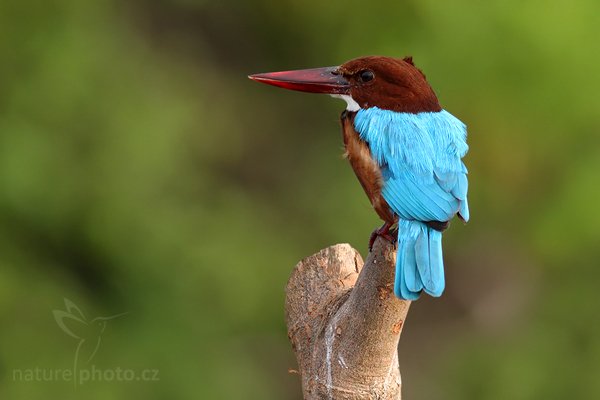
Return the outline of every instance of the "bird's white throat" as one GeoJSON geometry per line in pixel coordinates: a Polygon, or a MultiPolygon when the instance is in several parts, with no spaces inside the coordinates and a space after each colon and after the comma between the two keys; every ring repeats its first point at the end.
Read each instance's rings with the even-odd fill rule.
{"type": "Polygon", "coordinates": [[[349,111],[354,112],[360,110],[361,107],[359,105],[351,96],[352,95],[336,94],[331,94],[331,97],[338,98],[344,100],[347,104],[346,110],[349,111]]]}

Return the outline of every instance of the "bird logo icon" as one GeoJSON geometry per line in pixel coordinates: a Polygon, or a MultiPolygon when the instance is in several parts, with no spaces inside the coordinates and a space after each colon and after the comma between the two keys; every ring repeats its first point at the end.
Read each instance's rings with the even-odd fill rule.
{"type": "Polygon", "coordinates": [[[68,299],[64,298],[66,310],[53,310],[53,314],[57,324],[65,333],[78,341],[75,353],[73,371],[76,372],[81,360],[85,360],[85,364],[89,363],[96,354],[100,346],[101,340],[108,321],[122,316],[128,313],[121,313],[116,315],[105,317],[98,317],[88,320],[78,306],[68,299]]]}

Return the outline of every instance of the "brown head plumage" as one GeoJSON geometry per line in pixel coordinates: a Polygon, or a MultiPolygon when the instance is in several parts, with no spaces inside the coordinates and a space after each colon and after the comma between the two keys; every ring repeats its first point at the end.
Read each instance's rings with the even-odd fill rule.
{"type": "Polygon", "coordinates": [[[358,103],[361,108],[367,108],[375,106],[380,108],[394,111],[415,113],[427,111],[440,111],[441,107],[435,94],[427,82],[424,74],[414,65],[411,57],[401,59],[377,56],[359,58],[346,62],[339,67],[337,72],[345,77],[350,84],[350,96],[358,103]]]}

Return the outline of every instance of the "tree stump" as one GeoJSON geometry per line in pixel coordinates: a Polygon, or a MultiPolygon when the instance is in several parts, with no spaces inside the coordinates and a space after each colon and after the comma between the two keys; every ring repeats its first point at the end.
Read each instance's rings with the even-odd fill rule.
{"type": "Polygon", "coordinates": [[[399,400],[401,396],[401,381],[398,360],[397,346],[410,303],[396,298],[393,293],[396,247],[383,239],[378,238],[364,265],[360,254],[348,244],[338,244],[327,248],[299,262],[294,269],[286,287],[286,319],[289,337],[297,358],[305,400],[330,399],[366,399],[399,400]]]}

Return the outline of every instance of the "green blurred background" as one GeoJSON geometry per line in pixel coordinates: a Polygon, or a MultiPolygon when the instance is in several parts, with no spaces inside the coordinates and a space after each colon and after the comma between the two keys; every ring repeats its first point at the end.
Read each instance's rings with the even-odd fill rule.
{"type": "Polygon", "coordinates": [[[596,0],[556,1],[331,1],[75,0],[2,0],[0,12],[0,399],[301,399],[299,377],[287,371],[297,366],[286,336],[283,312],[285,282],[297,260],[333,243],[348,242],[365,254],[369,232],[380,223],[343,158],[338,117],[345,104],[327,97],[283,91],[248,81],[248,73],[332,65],[363,55],[414,56],[447,109],[468,124],[471,221],[466,227],[456,221],[444,237],[448,289],[442,299],[423,298],[412,305],[399,350],[406,399],[600,399],[600,200],[599,71],[600,3],[596,0]],[[15,378],[15,370],[72,368],[77,341],[58,328],[51,311],[65,308],[63,297],[74,301],[88,319],[129,312],[107,323],[98,352],[87,367],[159,370],[159,381],[93,381],[79,386],[62,380],[26,382],[15,378]]]}

